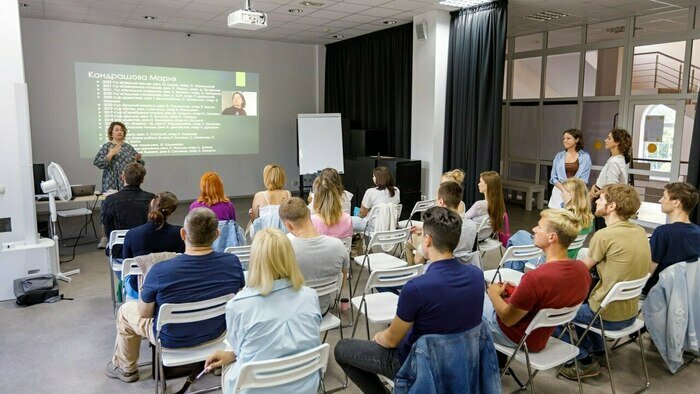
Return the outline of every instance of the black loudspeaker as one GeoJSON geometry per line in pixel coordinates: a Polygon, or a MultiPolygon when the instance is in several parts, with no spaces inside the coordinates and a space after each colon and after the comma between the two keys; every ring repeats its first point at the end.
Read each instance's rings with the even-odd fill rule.
{"type": "Polygon", "coordinates": [[[34,163],[33,166],[33,174],[35,193],[36,195],[43,194],[41,187],[41,182],[46,181],[46,177],[45,166],[43,163],[34,163]]]}
{"type": "Polygon", "coordinates": [[[388,152],[388,137],[387,130],[350,130],[350,157],[364,157],[388,152]]]}
{"type": "Polygon", "coordinates": [[[375,158],[365,157],[359,157],[361,158],[349,159],[344,160],[344,173],[342,178],[344,187],[346,190],[353,194],[352,207],[359,207],[361,203],[364,193],[367,189],[373,186],[372,177],[372,172],[376,164],[375,158]]]}
{"type": "MultiPolygon", "coordinates": [[[[381,157],[377,159],[377,166],[383,166],[388,168],[394,180],[394,184],[401,190],[402,196],[404,192],[416,192],[420,193],[421,189],[421,160],[413,160],[391,157],[381,157]]],[[[410,210],[413,206],[411,204],[410,210]]]]}
{"type": "MultiPolygon", "coordinates": [[[[399,187],[400,193],[400,198],[402,206],[402,210],[400,220],[408,220],[411,212],[416,203],[421,200],[421,191],[410,191],[404,192],[404,190],[399,187]]],[[[420,220],[417,214],[415,219],[420,220]]]]}

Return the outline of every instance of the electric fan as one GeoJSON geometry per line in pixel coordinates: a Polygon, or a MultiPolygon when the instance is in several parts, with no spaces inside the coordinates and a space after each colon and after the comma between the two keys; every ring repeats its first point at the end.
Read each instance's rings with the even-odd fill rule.
{"type": "MultiPolygon", "coordinates": [[[[55,199],[58,198],[63,201],[68,201],[72,199],[72,194],[70,184],[61,166],[56,163],[51,162],[47,168],[47,173],[49,180],[41,182],[41,188],[43,192],[49,195],[50,225],[50,234],[55,243],[56,255],[56,261],[58,261],[59,251],[58,252],[59,244],[56,230],[57,212],[55,199]]],[[[56,273],[57,278],[70,283],[71,280],[69,276],[79,274],[80,270],[78,269],[64,273],[60,272],[60,264],[56,273]]]]}

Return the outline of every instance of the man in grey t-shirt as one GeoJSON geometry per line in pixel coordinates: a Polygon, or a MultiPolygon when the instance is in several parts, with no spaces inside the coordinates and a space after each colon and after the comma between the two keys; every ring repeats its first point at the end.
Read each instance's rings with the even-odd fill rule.
{"type": "MultiPolygon", "coordinates": [[[[290,233],[295,236],[291,240],[297,261],[307,283],[337,277],[342,271],[344,284],[349,266],[349,253],[342,241],[338,239],[319,234],[311,221],[309,209],[302,199],[295,197],[281,203],[279,210],[279,216],[290,233]]],[[[329,296],[319,297],[320,308],[323,315],[330,308],[331,300],[329,296]]]]}

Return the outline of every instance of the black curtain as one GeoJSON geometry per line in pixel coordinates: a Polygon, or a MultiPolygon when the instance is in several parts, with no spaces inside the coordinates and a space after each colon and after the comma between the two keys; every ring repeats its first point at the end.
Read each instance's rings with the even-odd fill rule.
{"type": "Polygon", "coordinates": [[[466,173],[464,194],[465,200],[469,205],[480,198],[477,186],[480,172],[491,170],[499,171],[501,134],[501,114],[506,38],[507,10],[507,0],[501,0],[457,11],[451,13],[450,37],[447,82],[444,169],[462,168],[466,173]]]}
{"type": "Polygon", "coordinates": [[[412,91],[412,52],[413,46],[412,23],[403,25],[332,44],[326,45],[325,92],[325,113],[341,113],[343,118],[351,120],[357,129],[378,130],[387,130],[388,138],[387,144],[389,151],[380,153],[405,158],[410,158],[411,99],[412,91]]]}
{"type": "MultiPolygon", "coordinates": [[[[687,182],[691,184],[700,190],[700,112],[697,111],[700,109],[700,93],[696,105],[696,109],[694,122],[693,133],[689,155],[688,169],[687,182]]],[[[696,224],[700,225],[700,210],[697,206],[691,214],[690,220],[696,224]]]]}

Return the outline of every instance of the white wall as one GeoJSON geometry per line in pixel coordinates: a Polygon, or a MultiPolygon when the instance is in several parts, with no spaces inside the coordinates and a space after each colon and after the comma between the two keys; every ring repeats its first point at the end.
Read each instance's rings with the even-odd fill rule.
{"type": "Polygon", "coordinates": [[[450,16],[448,12],[434,11],[414,17],[414,24],[427,22],[428,28],[428,40],[418,40],[415,35],[415,28],[413,34],[412,108],[411,123],[411,159],[422,161],[422,180],[421,189],[428,199],[435,198],[442,174],[444,151],[446,80],[448,60],[450,16]]]}
{"type": "Polygon", "coordinates": [[[171,190],[181,199],[194,199],[198,192],[199,178],[204,171],[213,170],[222,174],[228,195],[249,195],[263,188],[261,176],[264,165],[273,162],[283,165],[287,172],[287,186],[291,188],[298,175],[296,143],[296,114],[318,112],[323,101],[321,71],[325,66],[325,49],[314,45],[296,44],[197,34],[187,37],[185,33],[22,18],[22,39],[25,55],[25,68],[29,94],[34,162],[57,162],[63,166],[71,183],[101,184],[101,171],[92,165],[92,159],[79,159],[74,70],[74,62],[92,62],[256,72],[260,74],[259,104],[265,114],[260,120],[260,147],[258,155],[226,155],[191,157],[145,157],[147,173],[144,189],[155,192],[171,190]]]}

